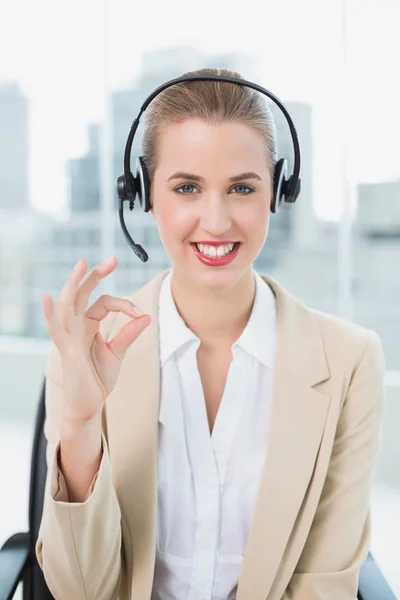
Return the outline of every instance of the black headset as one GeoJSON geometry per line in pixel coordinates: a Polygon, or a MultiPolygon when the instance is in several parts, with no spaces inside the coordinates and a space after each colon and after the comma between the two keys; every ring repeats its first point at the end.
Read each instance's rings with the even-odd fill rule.
{"type": "Polygon", "coordinates": [[[188,81],[221,81],[249,87],[260,92],[273,100],[283,113],[289,126],[294,148],[294,166],[293,173],[287,180],[287,159],[281,158],[275,163],[273,193],[270,211],[276,214],[282,202],[294,203],[298,197],[301,189],[300,168],[301,163],[300,148],[297,133],[291,117],[283,104],[274,94],[262,87],[246,80],[224,76],[200,75],[196,76],[184,76],[168,81],[157,88],[147,98],[143,104],[138,115],[133,123],[126,143],[124,155],[124,175],[117,177],[117,190],[119,201],[119,212],[121,227],[129,244],[135,253],[143,262],[147,262],[148,256],[144,249],[133,241],[125,225],[123,213],[123,201],[130,201],[129,208],[133,211],[135,199],[137,194],[141,206],[146,213],[151,209],[150,196],[150,181],[143,156],[138,157],[136,165],[136,176],[131,175],[130,166],[131,150],[134,138],[141,116],[153,99],[164,90],[173,85],[188,81]]]}

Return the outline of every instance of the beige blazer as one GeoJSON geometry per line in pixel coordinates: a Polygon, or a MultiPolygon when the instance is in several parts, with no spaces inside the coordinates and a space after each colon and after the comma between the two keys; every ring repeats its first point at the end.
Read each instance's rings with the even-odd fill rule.
{"type": "MultiPolygon", "coordinates": [[[[268,453],[245,553],[236,600],[356,600],[359,570],[368,552],[370,538],[369,501],[372,477],[380,446],[380,431],[384,401],[384,382],[385,362],[379,338],[374,332],[333,316],[308,308],[270,277],[260,275],[271,287],[277,299],[278,338],[272,420],[268,453]]],[[[35,552],[50,589],[57,600],[150,600],[155,560],[157,505],[157,428],[160,386],[157,310],[160,283],[169,270],[164,270],[129,298],[152,316],[152,323],[130,348],[124,359],[116,387],[107,400],[103,415],[103,457],[99,470],[83,503],[69,504],[64,481],[57,462],[63,379],[58,352],[54,344],[45,371],[47,378],[46,425],[48,471],[43,516],[35,552]]],[[[101,332],[109,340],[130,318],[120,313],[110,313],[102,323],[101,332]]]]}

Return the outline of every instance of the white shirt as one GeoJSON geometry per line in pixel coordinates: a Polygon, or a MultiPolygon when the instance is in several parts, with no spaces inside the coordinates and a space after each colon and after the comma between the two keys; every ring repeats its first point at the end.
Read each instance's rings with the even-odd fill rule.
{"type": "Polygon", "coordinates": [[[268,284],[253,270],[256,281],[256,293],[252,313],[242,334],[232,347],[233,356],[224,391],[211,436],[196,355],[200,340],[185,324],[178,312],[171,291],[172,269],[162,282],[159,301],[159,320],[161,375],[161,390],[159,420],[157,547],[152,600],[232,600],[236,598],[236,591],[266,453],[273,392],[273,376],[276,342],[276,317],[275,298],[268,284]]]}

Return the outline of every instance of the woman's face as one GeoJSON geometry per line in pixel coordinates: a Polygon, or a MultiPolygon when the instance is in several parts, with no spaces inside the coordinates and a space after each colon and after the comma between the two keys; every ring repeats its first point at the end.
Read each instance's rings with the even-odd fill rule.
{"type": "Polygon", "coordinates": [[[259,254],[267,238],[272,191],[272,178],[267,162],[265,144],[261,135],[246,125],[229,123],[209,124],[194,119],[179,123],[169,123],[164,126],[159,141],[157,167],[151,185],[152,215],[157,221],[161,241],[180,276],[188,277],[195,283],[216,289],[230,287],[236,283],[249,268],[259,254]],[[240,242],[238,251],[232,261],[223,266],[210,266],[202,263],[191,244],[206,241],[223,242],[240,242]]]}

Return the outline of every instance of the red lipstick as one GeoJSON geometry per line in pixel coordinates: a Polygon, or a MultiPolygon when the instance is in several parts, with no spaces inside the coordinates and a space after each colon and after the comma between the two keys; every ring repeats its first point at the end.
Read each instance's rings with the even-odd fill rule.
{"type": "MultiPolygon", "coordinates": [[[[232,262],[238,253],[240,245],[240,243],[234,243],[234,247],[232,251],[228,255],[221,257],[214,257],[216,258],[206,256],[199,251],[195,243],[191,243],[191,247],[193,248],[194,252],[200,261],[204,264],[208,266],[224,266],[232,262]]],[[[221,245],[221,243],[215,244],[217,243],[212,244],[208,243],[206,244],[217,246],[221,245]]],[[[202,241],[197,243],[203,243],[202,241]]],[[[224,243],[229,243],[228,241],[224,243]]]]}

